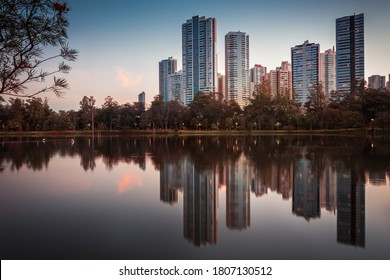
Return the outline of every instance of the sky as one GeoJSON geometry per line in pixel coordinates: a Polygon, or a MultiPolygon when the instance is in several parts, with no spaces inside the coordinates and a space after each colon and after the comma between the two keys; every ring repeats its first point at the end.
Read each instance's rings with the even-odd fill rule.
{"type": "Polygon", "coordinates": [[[83,96],[94,96],[97,108],[101,106],[106,96],[111,96],[120,104],[137,102],[139,93],[146,91],[146,103],[150,103],[158,92],[158,62],[171,56],[177,59],[179,71],[181,67],[181,26],[188,19],[195,15],[215,17],[217,21],[218,72],[224,73],[224,36],[230,31],[242,31],[249,35],[250,47],[250,67],[257,63],[268,67],[268,71],[276,68],[284,60],[291,61],[291,47],[301,44],[306,40],[320,44],[320,52],[324,51],[335,46],[335,20],[339,17],[361,13],[365,14],[365,77],[376,74],[386,75],[386,82],[390,73],[389,53],[390,49],[390,39],[388,32],[390,25],[390,0],[329,0],[325,1],[303,0],[281,0],[277,1],[249,0],[225,0],[221,1],[205,0],[190,1],[182,0],[146,0],[142,1],[126,0],[105,1],[101,0],[67,0],[70,7],[69,18],[69,46],[79,51],[78,61],[70,63],[72,69],[70,73],[63,76],[68,80],[70,88],[61,99],[50,93],[41,94],[40,97],[48,97],[50,106],[55,110],[79,109],[79,103],[83,96]]]}

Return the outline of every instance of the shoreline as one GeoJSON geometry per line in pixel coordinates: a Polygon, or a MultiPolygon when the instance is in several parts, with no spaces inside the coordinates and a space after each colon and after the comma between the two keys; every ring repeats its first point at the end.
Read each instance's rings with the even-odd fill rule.
{"type": "MultiPolygon", "coordinates": [[[[301,135],[306,136],[315,135],[319,136],[323,135],[330,136],[351,136],[384,135],[389,135],[390,133],[387,131],[378,130],[372,131],[361,129],[333,129],[311,130],[230,130],[175,130],[171,129],[147,130],[111,130],[94,131],[94,137],[113,136],[251,136],[256,135],[260,136],[275,135],[289,135],[294,136],[301,135]]],[[[92,137],[92,131],[85,131],[79,130],[77,131],[28,131],[0,132],[0,137],[65,137],[63,136],[72,137],[92,137]]]]}

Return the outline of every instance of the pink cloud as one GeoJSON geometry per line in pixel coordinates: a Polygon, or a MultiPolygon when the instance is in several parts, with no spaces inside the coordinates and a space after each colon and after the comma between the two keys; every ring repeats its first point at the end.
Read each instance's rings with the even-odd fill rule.
{"type": "Polygon", "coordinates": [[[117,183],[118,191],[118,193],[123,193],[128,190],[135,187],[141,187],[143,186],[143,182],[142,178],[136,175],[134,175],[130,173],[125,173],[122,177],[117,183]]]}
{"type": "Polygon", "coordinates": [[[129,72],[122,68],[118,68],[120,67],[116,68],[116,80],[119,81],[122,86],[126,88],[130,88],[142,82],[142,76],[140,75],[135,75],[129,72]]]}

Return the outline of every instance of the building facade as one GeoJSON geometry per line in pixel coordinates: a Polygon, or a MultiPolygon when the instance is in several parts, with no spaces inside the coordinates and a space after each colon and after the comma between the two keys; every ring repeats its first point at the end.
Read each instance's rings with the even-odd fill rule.
{"type": "Polygon", "coordinates": [[[163,60],[159,62],[159,94],[163,99],[163,100],[166,104],[169,100],[168,85],[168,76],[175,73],[177,70],[177,60],[172,57],[168,57],[170,58],[163,60]]]}
{"type": "Polygon", "coordinates": [[[320,57],[319,62],[320,65],[319,70],[319,80],[322,84],[323,86],[324,94],[327,99],[331,98],[331,95],[332,91],[336,91],[336,53],[334,49],[333,47],[333,49],[329,49],[324,52],[325,53],[320,53],[320,57]]]}
{"type": "Polygon", "coordinates": [[[375,75],[373,75],[368,78],[368,86],[369,88],[378,89],[385,88],[386,83],[385,82],[385,76],[375,75]]]}
{"type": "Polygon", "coordinates": [[[226,88],[225,75],[223,75],[219,73],[218,73],[217,77],[218,83],[217,92],[218,92],[223,95],[224,100],[227,100],[226,93],[226,88]]]}
{"type": "Polygon", "coordinates": [[[336,19],[336,64],[337,90],[341,93],[350,93],[354,94],[356,83],[365,79],[364,74],[365,67],[364,58],[364,14],[359,14],[357,15],[347,16],[336,19]]]}
{"type": "Polygon", "coordinates": [[[267,67],[263,66],[259,64],[255,64],[253,68],[250,69],[250,95],[254,94],[257,89],[258,86],[264,81],[265,77],[267,74],[267,67]]]}
{"type": "Polygon", "coordinates": [[[145,92],[141,92],[138,96],[138,102],[145,105],[145,99],[146,95],[145,92]]]}
{"type": "Polygon", "coordinates": [[[226,93],[227,99],[236,101],[240,106],[242,108],[248,104],[250,95],[249,82],[250,75],[249,74],[249,36],[244,32],[230,32],[225,35],[225,64],[226,86],[226,93]]]}
{"type": "Polygon", "coordinates": [[[387,90],[389,90],[390,92],[390,75],[389,73],[388,82],[386,82],[386,86],[387,90]]]}
{"type": "Polygon", "coordinates": [[[267,67],[259,64],[255,64],[253,68],[250,69],[250,82],[252,82],[256,85],[262,84],[261,83],[263,78],[267,73],[267,67]]]}
{"type": "Polygon", "coordinates": [[[182,104],[184,101],[184,100],[182,92],[182,73],[180,70],[179,72],[168,75],[168,102],[170,101],[174,101],[176,100],[181,102],[182,104]]]}
{"type": "Polygon", "coordinates": [[[319,79],[319,44],[309,43],[309,41],[305,41],[304,43],[291,48],[292,74],[292,86],[295,91],[295,95],[294,97],[296,101],[303,105],[308,101],[308,97],[312,91],[318,83],[319,79]]]}
{"type": "Polygon", "coordinates": [[[188,105],[194,98],[198,92],[211,93],[215,91],[216,87],[216,19],[203,16],[194,16],[182,25],[182,73],[183,83],[184,105],[188,105]]]}

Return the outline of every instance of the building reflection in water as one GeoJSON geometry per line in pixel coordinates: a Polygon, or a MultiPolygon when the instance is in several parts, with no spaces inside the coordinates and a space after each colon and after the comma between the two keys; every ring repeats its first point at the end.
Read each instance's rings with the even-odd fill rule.
{"type": "Polygon", "coordinates": [[[48,166],[50,159],[56,156],[79,156],[82,169],[93,171],[97,161],[101,160],[109,171],[122,162],[137,164],[142,170],[146,169],[147,154],[156,168],[160,170],[160,201],[173,206],[179,203],[180,195],[183,194],[183,232],[185,239],[198,247],[218,243],[218,202],[219,191],[226,192],[226,228],[233,230],[247,230],[251,224],[251,207],[254,203],[253,199],[261,199],[271,192],[278,193],[283,200],[288,200],[292,197],[291,213],[309,222],[326,214],[334,215],[337,222],[337,243],[365,248],[365,185],[390,187],[389,171],[390,142],[384,142],[380,145],[367,142],[366,148],[359,146],[354,138],[327,138],[325,142],[320,139],[300,137],[296,138],[290,137],[275,141],[273,137],[242,138],[238,141],[232,137],[167,138],[153,137],[142,139],[132,138],[112,137],[92,139],[80,137],[71,145],[68,139],[43,143],[39,141],[15,142],[3,143],[0,155],[0,173],[4,171],[6,165],[12,170],[20,170],[23,166],[37,172],[48,166]]]}
{"type": "MultiPolygon", "coordinates": [[[[162,161],[160,168],[160,200],[171,205],[177,204],[179,200],[179,193],[183,192],[183,230],[185,239],[197,246],[204,246],[217,243],[218,237],[218,191],[226,191],[226,227],[231,230],[244,230],[250,227],[250,191],[258,200],[270,191],[279,194],[283,200],[289,200],[292,196],[292,213],[308,221],[321,218],[321,210],[337,216],[337,242],[359,247],[365,247],[365,186],[363,169],[359,170],[355,165],[347,167],[343,160],[335,160],[325,154],[319,156],[308,152],[305,147],[299,151],[291,161],[275,160],[260,166],[242,153],[234,159],[226,158],[208,166],[198,167],[189,156],[182,157],[176,161],[162,161]]],[[[374,180],[383,182],[383,175],[365,173],[374,180]]]]}
{"type": "Polygon", "coordinates": [[[201,170],[195,167],[191,161],[185,161],[186,173],[186,181],[184,186],[183,207],[183,220],[184,238],[192,243],[196,246],[203,246],[209,244],[213,244],[217,243],[218,230],[217,207],[217,201],[216,178],[214,170],[201,170]]]}
{"type": "Polygon", "coordinates": [[[319,183],[320,185],[320,202],[321,208],[325,209],[325,210],[335,214],[337,205],[337,174],[336,167],[329,159],[325,159],[324,165],[324,169],[321,174],[319,183]]]}
{"type": "Polygon", "coordinates": [[[303,155],[297,162],[295,167],[294,174],[293,199],[293,212],[295,215],[304,217],[307,220],[320,217],[319,189],[319,183],[318,170],[315,161],[305,158],[303,155]]]}
{"type": "Polygon", "coordinates": [[[167,203],[172,204],[172,205],[178,203],[178,191],[181,190],[184,185],[185,181],[186,172],[183,168],[183,166],[180,162],[172,163],[165,162],[162,163],[160,174],[160,201],[167,203]]]}
{"type": "Polygon", "coordinates": [[[337,162],[338,167],[337,180],[337,241],[340,243],[361,247],[365,247],[365,187],[362,172],[359,172],[357,166],[352,166],[351,168],[347,168],[343,162],[337,162]]]}
{"type": "Polygon", "coordinates": [[[227,170],[226,174],[227,178],[226,183],[226,226],[230,229],[236,229],[241,230],[245,229],[250,226],[250,205],[249,174],[249,168],[247,160],[242,155],[241,158],[236,162],[229,161],[227,164],[227,170]]]}

